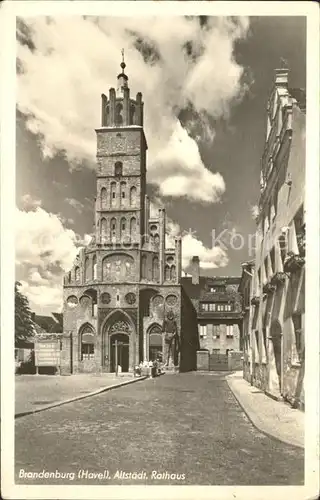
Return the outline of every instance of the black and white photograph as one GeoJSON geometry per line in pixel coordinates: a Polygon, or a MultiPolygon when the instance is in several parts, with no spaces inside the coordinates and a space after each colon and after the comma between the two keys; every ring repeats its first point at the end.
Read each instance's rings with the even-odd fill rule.
{"type": "Polygon", "coordinates": [[[319,46],[319,13],[314,2],[111,2],[24,2],[6,2],[1,10],[3,30],[1,116],[1,240],[2,437],[2,489],[4,498],[271,498],[316,498],[319,492],[319,194],[319,46]]]}

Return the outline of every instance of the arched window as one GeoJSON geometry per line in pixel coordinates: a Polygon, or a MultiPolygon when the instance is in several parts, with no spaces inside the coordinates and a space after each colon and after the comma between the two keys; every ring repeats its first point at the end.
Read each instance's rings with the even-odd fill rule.
{"type": "Polygon", "coordinates": [[[97,278],[97,262],[96,255],[94,255],[92,261],[92,272],[93,280],[96,280],[97,278]]]}
{"type": "Polygon", "coordinates": [[[176,269],[175,265],[172,265],[170,271],[170,280],[173,281],[176,279],[176,269]]]}
{"type": "Polygon", "coordinates": [[[106,209],[107,207],[107,189],[103,187],[101,190],[101,209],[106,209]]]}
{"type": "Polygon", "coordinates": [[[136,205],[136,198],[137,190],[135,186],[132,186],[130,190],[130,205],[132,206],[136,205]]]}
{"type": "Polygon", "coordinates": [[[122,162],[118,161],[115,164],[115,168],[114,173],[116,177],[120,177],[124,174],[122,174],[123,170],[123,166],[122,162]]]}
{"type": "Polygon", "coordinates": [[[68,274],[68,283],[71,283],[71,278],[72,280],[71,275],[71,270],[68,274]]]}
{"type": "Polygon", "coordinates": [[[101,241],[102,243],[106,243],[108,238],[107,237],[107,220],[104,218],[102,218],[101,221],[101,241]]]}
{"type": "Polygon", "coordinates": [[[75,280],[78,284],[80,281],[80,268],[77,266],[75,269],[75,280]]]}
{"type": "Polygon", "coordinates": [[[142,279],[147,279],[147,256],[145,255],[143,255],[141,259],[141,275],[142,279]]]}
{"type": "Polygon", "coordinates": [[[91,276],[90,275],[90,262],[89,257],[86,257],[85,260],[84,277],[85,282],[89,281],[91,276]]]}
{"type": "Polygon", "coordinates": [[[121,182],[120,189],[121,194],[119,195],[121,196],[120,200],[121,204],[124,204],[125,203],[126,193],[126,182],[121,182]]]}
{"type": "Polygon", "coordinates": [[[110,222],[110,240],[113,241],[116,236],[117,222],[116,218],[112,218],[110,222]]]}
{"type": "Polygon", "coordinates": [[[130,236],[131,240],[135,240],[136,238],[136,221],[135,217],[132,217],[130,221],[130,236]]]}
{"type": "Polygon", "coordinates": [[[111,206],[115,206],[116,204],[116,182],[111,182],[110,186],[111,198],[111,206]]]}
{"type": "Polygon", "coordinates": [[[123,120],[122,113],[123,107],[121,103],[117,103],[115,113],[115,124],[119,126],[121,126],[123,124],[123,120]]]}
{"type": "Polygon", "coordinates": [[[80,334],[81,340],[81,351],[80,356],[81,361],[94,359],[94,333],[93,328],[89,325],[85,325],[82,330],[80,334]]]}
{"type": "Polygon", "coordinates": [[[125,217],[122,217],[120,223],[120,238],[122,239],[124,236],[126,232],[126,221],[125,217]]]}
{"type": "Polygon", "coordinates": [[[132,104],[130,108],[130,125],[134,125],[135,123],[135,106],[132,104]]]}
{"type": "Polygon", "coordinates": [[[165,268],[165,280],[168,281],[170,280],[170,266],[166,265],[165,268]]]}
{"type": "Polygon", "coordinates": [[[154,257],[153,259],[152,268],[152,280],[154,281],[158,281],[159,279],[159,261],[158,257],[154,257]]]}

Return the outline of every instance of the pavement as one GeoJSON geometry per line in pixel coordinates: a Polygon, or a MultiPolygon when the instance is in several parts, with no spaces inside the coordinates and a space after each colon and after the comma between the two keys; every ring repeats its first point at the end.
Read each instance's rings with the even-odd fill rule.
{"type": "Polygon", "coordinates": [[[120,374],[116,376],[112,373],[105,373],[101,374],[76,374],[71,376],[49,375],[17,375],[15,378],[15,418],[38,412],[95,395],[120,386],[143,380],[146,377],[138,377],[134,378],[132,374],[120,374]]]}
{"type": "Polygon", "coordinates": [[[226,379],[226,373],[191,373],[168,374],[105,392],[15,420],[15,484],[84,485],[142,485],[248,485],[304,485],[304,450],[272,438],[258,430],[250,421],[230,389],[226,379]]]}
{"type": "Polygon", "coordinates": [[[249,383],[243,379],[243,371],[231,373],[226,378],[229,386],[240,405],[243,409],[254,426],[262,432],[285,443],[304,448],[304,433],[305,429],[304,424],[305,420],[303,412],[297,409],[293,409],[289,404],[280,401],[276,401],[268,396],[262,391],[249,383]]]}

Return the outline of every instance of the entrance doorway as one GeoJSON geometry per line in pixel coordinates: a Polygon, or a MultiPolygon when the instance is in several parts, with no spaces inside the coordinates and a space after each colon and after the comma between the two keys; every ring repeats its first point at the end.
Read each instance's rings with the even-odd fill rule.
{"type": "Polygon", "coordinates": [[[161,362],[163,361],[163,340],[160,326],[158,325],[153,325],[149,331],[149,361],[153,361],[157,360],[161,362]]]}
{"type": "Polygon", "coordinates": [[[110,336],[110,372],[116,372],[116,364],[121,367],[122,372],[129,372],[129,336],[122,333],[118,333],[110,336]]]}

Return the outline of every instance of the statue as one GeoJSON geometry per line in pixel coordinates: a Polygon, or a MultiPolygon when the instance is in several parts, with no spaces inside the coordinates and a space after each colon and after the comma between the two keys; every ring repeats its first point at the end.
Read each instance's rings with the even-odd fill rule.
{"type": "Polygon", "coordinates": [[[165,343],[167,347],[167,353],[166,359],[165,366],[169,366],[170,357],[173,361],[174,366],[178,366],[178,356],[180,348],[179,336],[178,334],[176,321],[175,321],[173,312],[169,311],[166,318],[164,320],[162,330],[164,334],[165,338],[165,343]]]}

